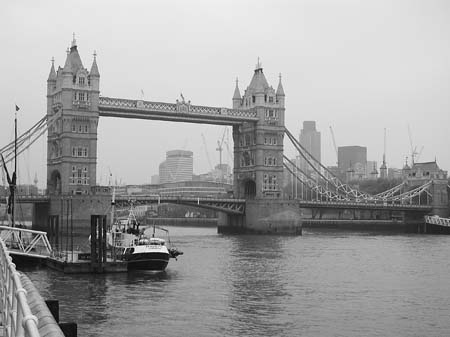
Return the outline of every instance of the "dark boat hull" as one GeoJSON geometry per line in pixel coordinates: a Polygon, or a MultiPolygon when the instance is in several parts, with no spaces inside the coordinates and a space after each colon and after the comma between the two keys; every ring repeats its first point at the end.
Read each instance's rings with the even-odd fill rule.
{"type": "Polygon", "coordinates": [[[134,253],[125,255],[125,259],[128,263],[128,270],[142,270],[159,271],[163,271],[167,267],[169,260],[169,254],[161,253],[134,253]]]}

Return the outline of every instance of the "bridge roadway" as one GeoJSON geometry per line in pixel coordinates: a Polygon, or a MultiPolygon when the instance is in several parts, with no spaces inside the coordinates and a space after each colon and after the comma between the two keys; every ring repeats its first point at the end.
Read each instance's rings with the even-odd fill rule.
{"type": "MultiPolygon", "coordinates": [[[[233,214],[245,214],[246,199],[241,199],[225,198],[182,196],[168,196],[153,194],[151,195],[127,196],[116,196],[116,205],[120,207],[127,207],[132,200],[135,205],[142,205],[152,203],[169,203],[200,207],[233,214]]],[[[375,203],[365,202],[321,201],[314,201],[298,200],[299,207],[304,208],[352,209],[383,210],[404,211],[421,212],[426,213],[432,210],[432,205],[401,204],[399,203],[393,204],[375,203]]],[[[20,203],[48,203],[51,198],[47,195],[30,196],[28,195],[18,195],[16,201],[20,203]]],[[[6,198],[0,198],[0,203],[6,203],[6,198]]]]}
{"type": "Polygon", "coordinates": [[[252,122],[256,123],[259,119],[255,110],[241,110],[225,108],[201,106],[192,105],[183,101],[175,103],[152,102],[148,101],[123,99],[119,98],[100,97],[98,107],[100,116],[140,119],[158,120],[182,122],[221,125],[240,125],[244,122],[252,122]]]}

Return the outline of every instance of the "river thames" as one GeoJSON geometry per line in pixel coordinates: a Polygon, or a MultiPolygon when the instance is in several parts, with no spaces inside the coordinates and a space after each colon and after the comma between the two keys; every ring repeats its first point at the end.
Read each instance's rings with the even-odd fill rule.
{"type": "Polygon", "coordinates": [[[56,299],[60,301],[61,322],[77,322],[79,336],[168,336],[378,336],[448,336],[450,332],[450,236],[424,235],[386,235],[336,231],[316,231],[304,230],[304,236],[223,236],[216,233],[216,228],[193,228],[171,227],[171,239],[184,254],[177,261],[171,260],[165,272],[156,274],[142,272],[102,275],[67,275],[47,269],[27,270],[27,274],[45,299],[56,299]]]}

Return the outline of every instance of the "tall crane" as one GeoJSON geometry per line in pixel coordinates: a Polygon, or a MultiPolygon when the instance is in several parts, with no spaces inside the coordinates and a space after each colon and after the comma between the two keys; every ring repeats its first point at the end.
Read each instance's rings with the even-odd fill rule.
{"type": "Polygon", "coordinates": [[[219,169],[221,173],[220,177],[220,181],[222,182],[224,173],[223,171],[222,162],[222,158],[223,144],[225,139],[225,135],[227,132],[227,127],[225,127],[224,130],[222,137],[222,139],[217,141],[218,146],[215,151],[219,151],[219,169]]]}
{"type": "Polygon", "coordinates": [[[334,148],[336,155],[336,164],[338,167],[338,150],[336,144],[334,133],[332,127],[333,126],[329,126],[332,138],[334,148]]]}
{"type": "Polygon", "coordinates": [[[408,125],[408,133],[410,145],[411,150],[411,154],[412,166],[415,163],[416,155],[420,155],[419,154],[417,151],[417,146],[414,147],[413,145],[411,132],[409,124],[408,125]]]}

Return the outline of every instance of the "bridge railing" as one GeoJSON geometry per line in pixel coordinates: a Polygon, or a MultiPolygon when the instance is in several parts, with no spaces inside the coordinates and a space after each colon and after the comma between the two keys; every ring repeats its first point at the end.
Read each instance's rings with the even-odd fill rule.
{"type": "Polygon", "coordinates": [[[11,337],[39,337],[38,324],[38,318],[32,314],[26,297],[27,293],[23,287],[21,282],[19,273],[16,269],[9,254],[6,245],[0,237],[0,270],[1,274],[0,279],[0,299],[1,303],[0,310],[0,332],[2,336],[11,337]]]}
{"type": "Polygon", "coordinates": [[[30,255],[32,254],[44,256],[52,256],[52,250],[51,246],[47,237],[47,233],[42,231],[32,230],[24,228],[13,227],[7,226],[0,226],[0,238],[5,245],[10,249],[12,249],[16,252],[23,254],[30,255]]]}

